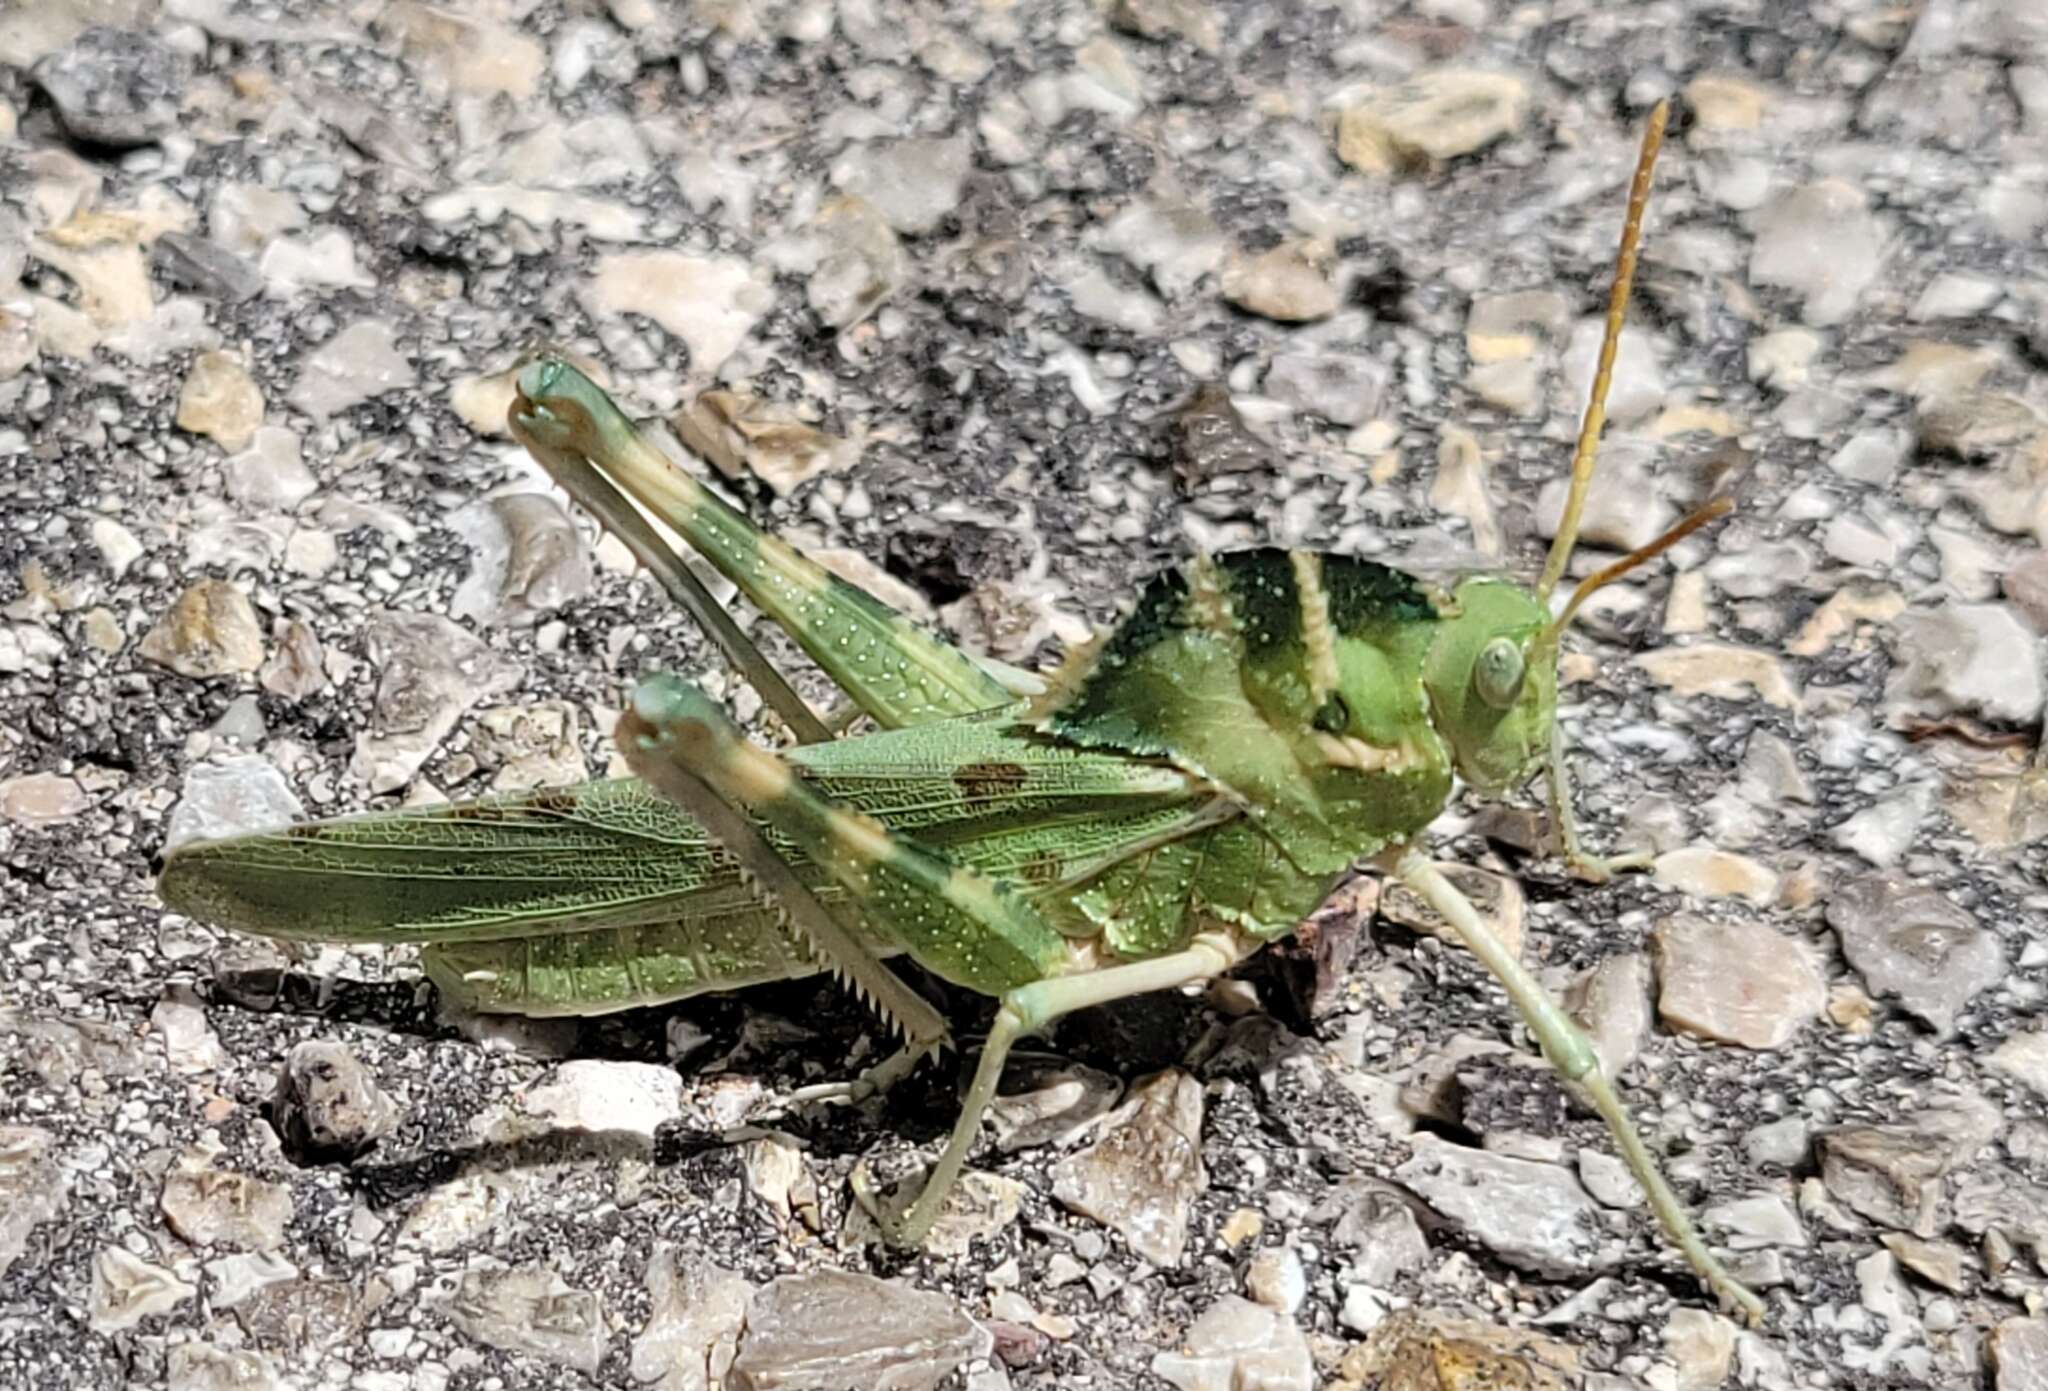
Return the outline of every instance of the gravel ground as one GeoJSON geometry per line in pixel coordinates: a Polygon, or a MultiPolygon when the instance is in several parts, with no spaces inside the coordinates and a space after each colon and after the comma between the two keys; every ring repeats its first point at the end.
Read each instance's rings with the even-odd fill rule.
{"type": "MultiPolygon", "coordinates": [[[[2048,13],[2034,0],[1810,4],[1240,4],[1217,0],[879,6],[870,0],[472,1],[0,0],[0,1383],[10,1387],[1284,1387],[2048,1387],[2048,1064],[2042,646],[2048,586],[2048,13]],[[1566,658],[1566,725],[1593,842],[1655,852],[1653,871],[1596,888],[1559,871],[1534,810],[1454,806],[1435,836],[1524,956],[1586,1018],[1679,1188],[1771,1306],[1756,1332],[1722,1319],[1653,1231],[1597,1124],[1541,1070],[1499,991],[1404,898],[1360,880],[1316,920],[1315,941],[1211,991],[1076,1016],[1019,1067],[966,1210],[915,1260],[863,1244],[845,1180],[864,1156],[906,1171],[953,1116],[953,1058],[863,1108],[791,1109],[793,1088],[842,1076],[884,1041],[860,1009],[815,979],[584,1021],[486,1021],[443,1012],[407,947],[281,951],[164,912],[151,887],[166,843],[313,816],[576,781],[608,771],[611,715],[638,672],[681,668],[760,715],[622,550],[569,511],[503,429],[510,370],[537,342],[564,348],[714,464],[752,515],[968,643],[1033,666],[1109,622],[1151,571],[1196,551],[1269,542],[1532,574],[1556,513],[1639,132],[1658,98],[1676,102],[1580,570],[1652,536],[1718,488],[1739,511],[1593,604],[1566,658]]],[[[918,978],[971,1039],[987,1004],[918,978]]]]}

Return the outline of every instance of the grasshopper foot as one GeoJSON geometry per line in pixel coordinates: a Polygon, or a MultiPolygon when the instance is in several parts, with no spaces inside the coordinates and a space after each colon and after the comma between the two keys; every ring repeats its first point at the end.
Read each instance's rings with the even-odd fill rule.
{"type": "Polygon", "coordinates": [[[1613,856],[1601,856],[1573,847],[1567,851],[1565,858],[1568,869],[1584,881],[1595,884],[1605,884],[1618,873],[1648,870],[1655,859],[1652,851],[1639,851],[1613,856]]]}
{"type": "Polygon", "coordinates": [[[942,1032],[935,1040],[910,1042],[875,1066],[850,1081],[818,1084],[800,1089],[789,1097],[791,1105],[842,1104],[856,1105],[883,1094],[909,1074],[928,1056],[935,1056],[950,1046],[950,1037],[942,1032]]]}

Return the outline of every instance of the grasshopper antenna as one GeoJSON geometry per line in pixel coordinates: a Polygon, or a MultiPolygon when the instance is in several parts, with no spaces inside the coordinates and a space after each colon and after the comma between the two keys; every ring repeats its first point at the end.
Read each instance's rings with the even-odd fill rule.
{"type": "Polygon", "coordinates": [[[1606,402],[1637,263],[1643,223],[1656,160],[1661,149],[1669,115],[1669,100],[1662,100],[1651,111],[1632,180],[1594,381],[1575,447],[1568,494],[1557,532],[1537,589],[1538,600],[1547,600],[1561,577],[1572,552],[1596,460],[1597,447],[1606,419],[1606,402]]]}
{"type": "Polygon", "coordinates": [[[1733,510],[1733,502],[1726,495],[1709,501],[1659,537],[1598,570],[1577,584],[1560,614],[1545,628],[1545,635],[1554,639],[1568,624],[1580,606],[1596,591],[1671,548],[1697,530],[1733,510]]]}

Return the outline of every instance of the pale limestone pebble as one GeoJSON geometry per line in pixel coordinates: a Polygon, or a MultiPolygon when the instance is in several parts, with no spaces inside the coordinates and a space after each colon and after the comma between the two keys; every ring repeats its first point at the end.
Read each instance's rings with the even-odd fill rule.
{"type": "MultiPolygon", "coordinates": [[[[1641,436],[1622,434],[1608,437],[1601,448],[1599,484],[1586,499],[1577,544],[1629,551],[1653,541],[1677,520],[1677,511],[1657,486],[1654,466],[1659,447],[1641,436]]],[[[1536,507],[1538,533],[1546,538],[1554,538],[1561,523],[1570,479],[1561,474],[1548,479],[1539,494],[1536,507]]]]}
{"type": "Polygon", "coordinates": [[[608,199],[555,190],[526,188],[515,185],[471,183],[431,196],[421,204],[421,213],[435,224],[450,225],[472,220],[481,226],[492,226],[510,218],[531,227],[546,228],[562,225],[582,228],[593,240],[612,243],[630,243],[646,240],[646,212],[608,199]]]}
{"type": "Polygon", "coordinates": [[[1794,1206],[1780,1193],[1766,1191],[1708,1206],[1700,1212],[1700,1223],[1705,1230],[1722,1235],[1731,1251],[1744,1252],[1772,1248],[1805,1248],[1810,1243],[1808,1234],[1794,1206]]]}
{"type": "Polygon", "coordinates": [[[1669,851],[1657,857],[1653,871],[1657,880],[1691,896],[1702,897],[1740,897],[1759,904],[1768,904],[1777,898],[1780,877],[1765,865],[1706,843],[1669,851]]]}
{"type": "Polygon", "coordinates": [[[2037,633],[2048,634],[2048,551],[2036,548],[2009,568],[2001,577],[2001,590],[2004,597],[2015,606],[2037,633]]]}
{"type": "Polygon", "coordinates": [[[366,1150],[391,1129],[398,1119],[399,1109],[360,1060],[340,1044],[311,1039],[294,1045],[280,1070],[268,1109],[279,1134],[296,1158],[315,1160],[352,1159],[366,1150]]]}
{"type": "Polygon", "coordinates": [[[1930,281],[1909,311],[1909,319],[1927,321],[1974,317],[1988,312],[2003,297],[2003,287],[1996,281],[1966,272],[1940,272],[1930,281]]]}
{"type": "Polygon", "coordinates": [[[991,1100],[989,1114],[999,1150],[1005,1154],[1047,1146],[1070,1146],[1115,1106],[1121,1094],[1121,1083],[1115,1076],[1077,1064],[1066,1064],[1046,1073],[1034,1073],[1030,1085],[998,1095],[991,1100]]]}
{"type": "Polygon", "coordinates": [[[1472,153],[1520,132],[1529,112],[1530,88],[1527,79],[1513,72],[1455,67],[1440,67],[1420,71],[1398,85],[1365,89],[1351,98],[1339,113],[1336,145],[1340,158],[1360,172],[1378,175],[1417,172],[1431,165],[1472,153]]]}
{"type": "Polygon", "coordinates": [[[461,508],[448,518],[448,527],[471,549],[471,567],[450,601],[450,616],[472,620],[482,627],[531,627],[542,617],[588,594],[594,581],[589,551],[573,521],[558,501],[548,494],[530,492],[496,496],[461,508]]]}
{"type": "MultiPolygon", "coordinates": [[[[1520,956],[1524,938],[1527,902],[1517,879],[1465,864],[1445,863],[1435,866],[1470,901],[1493,936],[1513,955],[1520,956]]],[[[1378,913],[1394,922],[1454,945],[1463,945],[1459,933],[1424,900],[1404,884],[1396,882],[1388,884],[1378,904],[1378,913]]]]}
{"type": "Polygon", "coordinates": [[[1191,292],[1201,281],[1222,266],[1229,251],[1228,238],[1207,211],[1196,204],[1153,198],[1130,203],[1090,236],[1095,248],[1119,256],[1145,274],[1163,297],[1171,301],[1191,292]]]}
{"type": "Polygon", "coordinates": [[[275,640],[269,655],[258,672],[258,680],[265,690],[287,701],[302,700],[327,688],[330,683],[325,667],[325,654],[312,628],[301,619],[284,620],[274,631],[275,640]]]}
{"type": "Polygon", "coordinates": [[[624,112],[606,112],[570,122],[552,121],[505,145],[480,176],[539,188],[572,189],[628,181],[655,172],[655,158],[638,126],[624,112]]]}
{"type": "Polygon", "coordinates": [[[4,1277],[27,1251],[29,1239],[34,1229],[62,1214],[70,1199],[72,1175],[60,1159],[57,1136],[41,1128],[18,1125],[0,1125],[0,1277],[4,1277]]]}
{"type": "Polygon", "coordinates": [[[1874,993],[1896,998],[1902,1007],[1933,1027],[1943,1037],[1953,1032],[1956,1018],[1979,993],[2002,980],[2008,971],[2005,952],[1997,934],[1982,926],[1944,894],[1921,886],[1902,873],[1861,874],[1839,886],[1829,895],[1825,917],[1840,939],[1844,955],[1874,993]]]}
{"type": "MultiPolygon", "coordinates": [[[[1647,330],[1625,326],[1618,345],[1607,401],[1608,418],[1617,428],[1648,418],[1662,408],[1668,391],[1659,361],[1662,345],[1647,330]]],[[[1575,405],[1588,400],[1605,329],[1604,318],[1583,318],[1574,325],[1560,363],[1561,385],[1567,400],[1575,405]]],[[[1611,479],[1602,478],[1602,487],[1614,487],[1611,479]]]]}
{"type": "Polygon", "coordinates": [[[1768,651],[1717,643],[1701,643],[1686,647],[1670,647],[1636,657],[1635,662],[1653,682],[1684,695],[1699,695],[1734,701],[1759,699],[1784,709],[1796,709],[1800,703],[1799,693],[1782,663],[1768,651]]]}
{"type": "Polygon", "coordinates": [[[1792,327],[1772,331],[1752,339],[1747,350],[1747,371],[1752,381],[1782,390],[1787,390],[1806,385],[1809,381],[1812,365],[1827,345],[1826,337],[1807,328],[1792,327]]]}
{"type": "Polygon", "coordinates": [[[1221,278],[1222,297],[1245,310],[1282,323],[1309,322],[1329,317],[1342,304],[1342,291],[1332,247],[1319,241],[1288,241],[1259,254],[1232,253],[1224,265],[1221,278]]]}
{"type": "Polygon", "coordinates": [[[261,1251],[274,1250],[281,1246],[295,1207],[289,1187],[218,1166],[219,1154],[202,1147],[184,1151],[165,1177],[158,1204],[169,1228],[182,1239],[198,1247],[222,1245],[261,1251]]]}
{"type": "Polygon", "coordinates": [[[1582,1185],[1596,1200],[1606,1207],[1623,1210],[1640,1208],[1646,1200],[1644,1192],[1624,1161],[1601,1150],[1582,1148],[1573,1156],[1576,1173],[1582,1185]]]}
{"type": "Polygon", "coordinates": [[[385,7],[379,18],[380,28],[400,41],[405,58],[425,66],[457,93],[485,97],[499,95],[521,102],[534,96],[547,72],[547,52],[539,41],[508,26],[472,19],[414,0],[401,0],[385,7]]]}
{"type": "Polygon", "coordinates": [[[1858,855],[1876,867],[1885,868],[1897,863],[1911,847],[1936,807],[1938,787],[1932,779],[1920,778],[1907,782],[1839,823],[1830,832],[1830,839],[1840,847],[1858,855]]]}
{"type": "MultiPolygon", "coordinates": [[[[298,433],[283,427],[265,426],[249,431],[242,445],[231,447],[226,439],[216,434],[224,448],[238,449],[224,466],[224,482],[229,496],[252,510],[290,512],[318,489],[318,482],[304,462],[298,433]]],[[[257,417],[260,421],[260,396],[257,417]]]]}
{"type": "Polygon", "coordinates": [[[94,649],[109,656],[118,652],[126,645],[126,635],[112,611],[102,606],[96,606],[85,613],[82,630],[85,641],[94,649]]]}
{"type": "Polygon", "coordinates": [[[1999,603],[1964,604],[1950,602],[1929,610],[1905,611],[1894,620],[1895,667],[1886,687],[1889,717],[1895,722],[1914,717],[1937,719],[1961,715],[2005,723],[2025,724],[2039,717],[2044,703],[2043,651],[2039,638],[2010,605],[1999,603]]]}
{"type": "Polygon", "coordinates": [[[1668,1317],[1662,1336],[1665,1353],[1676,1366],[1675,1391],[1711,1391],[1725,1384],[1733,1365],[1737,1332],[1736,1325],[1725,1317],[1704,1309],[1678,1308],[1668,1317]]]}
{"type": "Polygon", "coordinates": [[[486,698],[512,693],[525,677],[522,666],[492,651],[486,644],[449,619],[440,615],[383,611],[368,619],[364,646],[379,675],[371,725],[358,734],[350,771],[377,792],[393,791],[409,782],[466,711],[486,698]]]}
{"type": "Polygon", "coordinates": [[[1944,1177],[1955,1164],[1969,1160],[1994,1134],[1998,1123],[1995,1111],[1988,1119],[1956,1108],[1928,1108],[1907,1125],[1846,1125],[1822,1132],[1818,1138],[1822,1179],[1827,1193],[1857,1213],[1882,1225],[1931,1239],[1944,1227],[1944,1177]]]}
{"type": "Polygon", "coordinates": [[[0,383],[13,378],[37,363],[40,352],[36,323],[36,304],[34,298],[8,288],[11,282],[0,280],[0,383]]]}
{"type": "Polygon", "coordinates": [[[504,1267],[493,1264],[466,1270],[444,1304],[447,1318],[467,1336],[488,1346],[533,1357],[594,1376],[604,1357],[610,1334],[599,1294],[572,1287],[555,1270],[543,1265],[504,1267]]]}
{"type": "Polygon", "coordinates": [[[1177,1349],[1156,1354],[1149,1365],[1153,1374],[1182,1391],[1234,1391],[1255,1386],[1263,1391],[1312,1391],[1316,1384],[1314,1358],[1307,1337],[1285,1312],[1233,1295],[1224,1295],[1207,1309],[1184,1334],[1177,1349]]]}
{"type": "Polygon", "coordinates": [[[407,1214],[396,1239],[396,1247],[438,1255],[453,1251],[490,1232],[504,1229],[528,1198],[534,1182],[530,1174],[518,1171],[467,1172],[434,1186],[407,1214]]]}
{"type": "Polygon", "coordinates": [[[786,1231],[796,1219],[814,1231],[823,1229],[816,1180],[805,1160],[801,1145],[789,1135],[771,1131],[757,1135],[740,1145],[741,1170],[748,1195],[774,1218],[777,1226],[786,1231]]]}
{"type": "Polygon", "coordinates": [[[1092,261],[1069,261],[1053,277],[1079,313],[1134,334],[1156,337],[1162,330],[1165,322],[1163,306],[1147,289],[1122,285],[1100,265],[1092,261]]]}
{"type": "Polygon", "coordinates": [[[1340,1363],[1337,1378],[1325,1384],[1325,1391],[1547,1391],[1594,1391],[1577,1348],[1529,1328],[1507,1327],[1434,1310],[1402,1310],[1391,1314],[1372,1328],[1363,1343],[1351,1348],[1340,1363]]]}
{"type": "Polygon", "coordinates": [[[1201,52],[1212,54],[1219,52],[1221,45],[1221,19],[1216,8],[1204,0],[1116,0],[1109,12],[1110,22],[1121,30],[1151,39],[1161,39],[1176,36],[1184,39],[1201,52]]]}
{"type": "Polygon", "coordinates": [[[1292,1319],[1302,1306],[1308,1294],[1307,1276],[1299,1253],[1291,1246],[1265,1248],[1253,1256],[1246,1269],[1245,1286],[1247,1295],[1260,1304],[1292,1319]]]}
{"type": "Polygon", "coordinates": [[[766,254],[771,264],[789,273],[806,275],[806,302],[827,326],[843,330],[855,326],[879,309],[910,282],[914,262],[885,217],[863,198],[847,195],[827,201],[803,233],[772,245],[766,254]]]}
{"type": "Polygon", "coordinates": [[[1569,1170],[1557,1164],[1539,1162],[1448,1143],[1428,1134],[1413,1139],[1414,1154],[1394,1175],[1456,1229],[1515,1267],[1548,1277],[1571,1278],[1615,1267],[1624,1249],[1599,1219],[1599,1206],[1569,1170]]]}
{"type": "Polygon", "coordinates": [[[39,772],[0,779],[0,819],[30,829],[60,824],[75,819],[91,808],[91,800],[76,779],[51,772],[39,772]]]}
{"type": "Polygon", "coordinates": [[[241,754],[214,762],[197,764],[187,772],[178,802],[171,812],[166,833],[166,851],[191,842],[280,829],[302,818],[304,809],[277,766],[261,754],[241,754]]]}
{"type": "Polygon", "coordinates": [[[259,185],[226,182],[216,186],[209,209],[207,225],[211,239],[232,253],[247,257],[259,256],[267,244],[308,226],[308,216],[302,203],[292,193],[259,185]]]}
{"type": "Polygon", "coordinates": [[[2014,1316],[2003,1320],[1993,1328],[1986,1342],[1986,1352],[1993,1375],[1995,1391],[2044,1391],[2048,1386],[2048,1318],[2014,1316]]]}
{"type": "Polygon", "coordinates": [[[332,532],[317,528],[297,527],[293,529],[285,543],[283,558],[286,568],[294,574],[310,578],[323,577],[339,563],[339,548],[332,532]]]}
{"type": "Polygon", "coordinates": [[[798,418],[794,408],[724,389],[703,392],[692,405],[670,418],[683,445],[736,481],[749,473],[767,483],[778,497],[787,497],[805,483],[825,472],[845,470],[859,458],[858,446],[798,418]]]}
{"type": "Polygon", "coordinates": [[[1686,570],[1674,576],[1667,596],[1663,632],[1673,636],[1705,632],[1710,626],[1707,577],[1700,570],[1686,570]]]}
{"type": "Polygon", "coordinates": [[[1651,975],[1649,958],[1639,951],[1607,958],[1581,976],[1566,993],[1563,1002],[1590,1039],[1604,1075],[1615,1079],[1635,1061],[1649,1033],[1652,1018],[1650,1000],[1651,975]]]}
{"type": "Polygon", "coordinates": [[[744,1278],[695,1252],[688,1252],[662,1241],[649,1254],[645,1275],[650,1313],[644,1329],[632,1342],[629,1371],[636,1382],[657,1385],[660,1391],[715,1391],[726,1384],[737,1353],[753,1288],[744,1278]]]}
{"type": "Polygon", "coordinates": [[[993,1334],[970,1318],[948,1295],[828,1267],[807,1272],[779,1277],[755,1291],[747,1309],[745,1334],[732,1368],[732,1383],[766,1391],[806,1391],[824,1385],[858,1386],[883,1391],[932,1391],[962,1365],[988,1356],[994,1344],[993,1334]]]}
{"type": "Polygon", "coordinates": [[[113,579],[117,581],[124,577],[129,569],[145,552],[143,545],[127,527],[112,517],[96,516],[89,527],[90,538],[113,579]]]}
{"type": "MultiPolygon", "coordinates": [[[[95,341],[100,332],[151,320],[156,308],[143,248],[131,241],[88,241],[73,247],[54,240],[55,232],[34,241],[36,258],[67,278],[78,291],[78,310],[90,324],[95,341]]],[[[55,333],[59,326],[53,300],[40,297],[34,302],[38,327],[55,333]]],[[[83,354],[63,351],[71,344],[45,334],[40,337],[41,347],[62,356],[90,356],[90,350],[83,354]]]]}
{"type": "Polygon", "coordinates": [[[765,277],[746,261],[735,257],[701,257],[673,251],[625,251],[600,256],[594,273],[578,290],[587,312],[600,319],[631,313],[646,317],[682,343],[689,353],[689,370],[697,377],[708,381],[746,340],[762,315],[772,306],[773,292],[765,277]]]}
{"type": "Polygon", "coordinates": [[[274,1359],[265,1353],[208,1341],[188,1341],[175,1344],[165,1353],[166,1391],[276,1391],[282,1384],[274,1359]]]}
{"type": "Polygon", "coordinates": [[[1161,1267],[1177,1266],[1184,1251],[1195,1200],[1207,1187],[1207,1173],[1199,1151],[1204,1098],[1200,1083],[1185,1073],[1170,1069],[1134,1086],[1128,1101],[1105,1120],[1097,1143],[1061,1161],[1053,1171],[1053,1195],[1064,1205],[1120,1232],[1136,1254],[1161,1267]]]}
{"type": "Polygon", "coordinates": [[[682,1080],[672,1067],[632,1062],[579,1059],[562,1063],[544,1082],[529,1089],[519,1100],[521,1112],[558,1130],[598,1133],[629,1133],[651,1142],[660,1128],[682,1122],[682,1080]]]}
{"type": "Polygon", "coordinates": [[[461,377],[450,387],[449,405],[472,431],[487,438],[500,438],[509,436],[508,414],[517,396],[517,370],[509,369],[501,372],[461,377]]]}
{"type": "Polygon", "coordinates": [[[1694,77],[1684,88],[1684,97],[1696,132],[1740,132],[1757,130],[1774,99],[1770,90],[1732,72],[1710,72],[1694,77]]]}
{"type": "Polygon", "coordinates": [[[1714,920],[1683,913],[1663,922],[1652,935],[1659,980],[1658,1012],[1668,1025],[1699,1036],[1761,1050],[1782,1047],[1821,1013],[1827,1002],[1826,984],[1803,944],[1759,923],[1714,920]]]}
{"type": "Polygon", "coordinates": [[[1471,527],[1473,548],[1483,557],[1497,560],[1502,552],[1503,535],[1489,485],[1489,460],[1477,437],[1462,428],[1446,424],[1440,433],[1436,474],[1432,482],[1429,500],[1435,511],[1464,517],[1471,527]]]}
{"type": "Polygon", "coordinates": [[[307,235],[283,235],[266,244],[258,260],[258,269],[271,296],[288,300],[306,291],[373,290],[379,286],[377,278],[358,265],[355,242],[345,230],[332,227],[307,235]]]}
{"type": "Polygon", "coordinates": [[[184,94],[187,60],[156,36],[137,30],[98,25],[84,31],[66,47],[43,57],[31,70],[32,79],[50,99],[64,128],[80,142],[122,148],[149,144],[172,132],[178,123],[184,94]]]}
{"type": "Polygon", "coordinates": [[[409,390],[418,383],[413,360],[399,349],[395,326],[381,319],[364,319],[349,325],[311,353],[302,364],[297,383],[287,398],[290,405],[315,419],[325,420],[361,402],[394,391],[409,390]]]}
{"type": "Polygon", "coordinates": [[[1772,199],[1758,212],[1748,274],[1752,285],[1785,288],[1802,301],[1802,320],[1811,327],[1826,327],[1848,319],[1883,268],[1888,240],[1886,228],[1870,210],[1865,191],[1844,179],[1829,178],[1788,190],[1772,199]]]}
{"type": "Polygon", "coordinates": [[[264,639],[253,607],[242,591],[226,581],[207,579],[193,584],[182,593],[169,612],[143,637],[139,650],[143,657],[187,677],[198,679],[255,672],[264,658],[264,639]]]}
{"type": "Polygon", "coordinates": [[[1964,1293],[1968,1284],[1968,1270],[1977,1263],[1971,1253],[1951,1241],[1923,1239],[1901,1232],[1885,1232],[1880,1239],[1901,1265],[1928,1282],[1953,1293],[1964,1293]]]}
{"type": "Polygon", "coordinates": [[[227,1062],[227,1055],[210,1025],[203,1006],[188,986],[178,985],[166,989],[151,1013],[151,1028],[161,1039],[165,1055],[173,1070],[181,1074],[196,1075],[214,1072],[227,1062]]]}
{"type": "Polygon", "coordinates": [[[1882,627],[1889,624],[1906,610],[1905,598],[1898,591],[1887,586],[1864,583],[1850,583],[1838,588],[1812,615],[1795,636],[1785,643],[1786,651],[1795,656],[1818,656],[1847,637],[1858,650],[1867,649],[1869,644],[1863,633],[1863,626],[1882,627]]]}
{"type": "Polygon", "coordinates": [[[863,143],[846,152],[831,168],[833,185],[865,201],[879,212],[894,231],[908,236],[930,233],[959,206],[973,161],[972,139],[962,134],[938,138],[920,137],[863,143]]]}
{"type": "Polygon", "coordinates": [[[170,1269],[157,1265],[117,1245],[103,1248],[93,1260],[91,1286],[87,1299],[87,1323],[95,1333],[112,1334],[131,1329],[146,1319],[167,1313],[198,1293],[198,1289],[170,1269]]]}

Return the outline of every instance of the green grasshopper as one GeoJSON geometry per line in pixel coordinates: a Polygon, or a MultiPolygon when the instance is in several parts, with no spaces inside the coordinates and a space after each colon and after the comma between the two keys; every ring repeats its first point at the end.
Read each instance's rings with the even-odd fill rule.
{"type": "Polygon", "coordinates": [[[1555,619],[1549,599],[1568,562],[1589,481],[1665,112],[1660,106],[1646,135],[1631,191],[1596,382],[1582,427],[1561,527],[1535,590],[1483,575],[1436,589],[1385,565],[1333,555],[1265,548],[1202,558],[1152,579],[1127,618],[1045,680],[967,655],[752,525],[666,459],[595,384],[554,355],[525,366],[509,419],[517,438],[693,612],[799,740],[782,755],[750,743],[712,700],[683,679],[657,674],[634,689],[615,738],[637,777],[184,846],[168,856],[159,891],[173,909],[242,931],[292,939],[423,943],[424,968],[448,998],[473,1010],[584,1015],[831,970],[901,1035],[903,1047],[844,1091],[871,1095],[948,1043],[943,1019],[889,968],[892,954],[1001,1001],[956,1126],[921,1192],[900,1217],[884,1217],[861,1169],[854,1190],[895,1244],[919,1245],[963,1169],[1014,1042],[1069,1011],[1215,978],[1310,914],[1363,858],[1415,889],[1501,981],[1557,1071],[1593,1101],[1672,1241],[1721,1300],[1760,1320],[1764,1307],[1711,1254],[1642,1142],[1588,1040],[1416,844],[1460,780],[1497,797],[1544,773],[1567,862],[1596,881],[1624,864],[1588,855],[1577,838],[1555,716],[1561,633],[1586,595],[1726,510],[1720,503],[1581,583],[1555,619]],[[879,732],[836,739],[691,575],[620,489],[686,540],[794,638],[879,732]]]}

